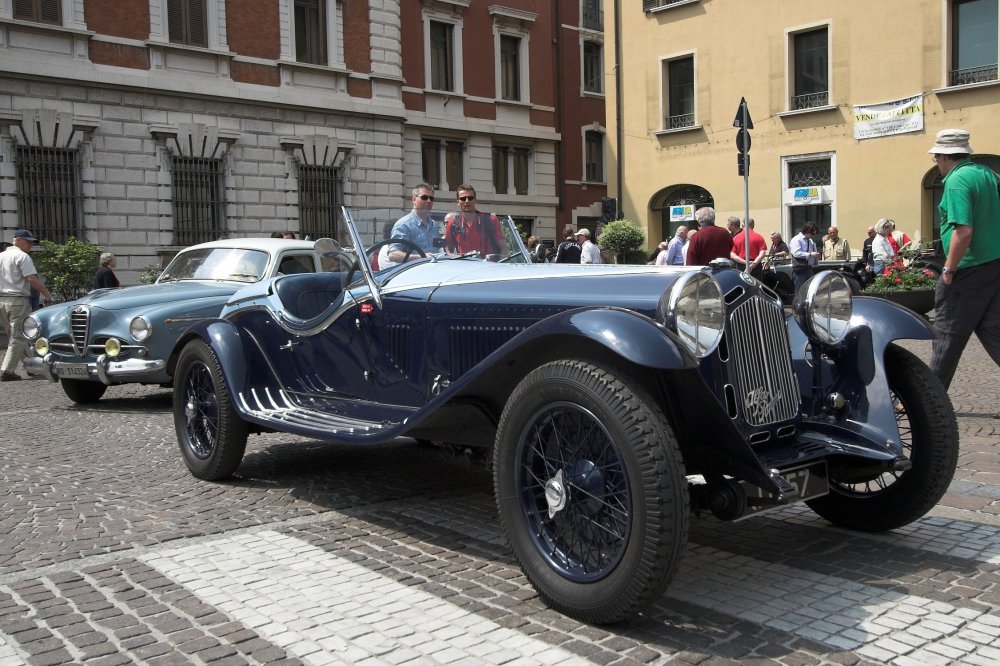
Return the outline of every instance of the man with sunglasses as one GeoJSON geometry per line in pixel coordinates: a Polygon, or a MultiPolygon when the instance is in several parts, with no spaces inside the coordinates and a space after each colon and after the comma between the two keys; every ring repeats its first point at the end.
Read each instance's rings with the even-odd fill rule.
{"type": "MultiPolygon", "coordinates": [[[[430,254],[438,252],[434,242],[438,239],[437,225],[430,215],[435,199],[433,186],[427,183],[420,183],[411,192],[412,208],[411,212],[398,220],[394,225],[391,234],[391,238],[407,240],[419,247],[426,253],[430,254]]],[[[401,263],[414,256],[413,249],[401,244],[391,244],[387,256],[391,262],[401,263]]]]}
{"type": "Polygon", "coordinates": [[[476,251],[483,259],[488,255],[498,255],[502,258],[507,255],[505,241],[496,215],[481,213],[476,209],[476,193],[472,185],[462,184],[457,189],[457,201],[459,213],[449,213],[446,217],[445,239],[446,249],[450,252],[466,253],[476,251]]]}

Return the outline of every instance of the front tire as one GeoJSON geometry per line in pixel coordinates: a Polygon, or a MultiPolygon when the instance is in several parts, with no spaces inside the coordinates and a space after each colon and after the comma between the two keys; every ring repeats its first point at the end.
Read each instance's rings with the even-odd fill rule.
{"type": "Polygon", "coordinates": [[[639,384],[619,370],[580,361],[559,360],[537,368],[522,380],[507,402],[499,424],[495,446],[495,489],[501,525],[525,574],[543,600],[554,609],[588,623],[613,623],[635,615],[658,598],[673,578],[687,542],[689,507],[684,465],[672,428],[654,400],[639,384]]]}
{"type": "Polygon", "coordinates": [[[902,473],[885,473],[862,482],[848,483],[831,479],[829,494],[806,502],[813,511],[836,525],[860,531],[875,532],[899,528],[922,517],[937,503],[947,490],[957,464],[959,442],[955,415],[947,392],[925,364],[913,354],[895,345],[890,345],[886,350],[885,369],[904,452],[911,460],[912,468],[902,473]]]}
{"type": "Polygon", "coordinates": [[[213,350],[202,341],[196,340],[189,343],[180,353],[175,374],[173,401],[175,429],[182,457],[190,472],[197,478],[213,481],[228,478],[237,470],[244,455],[248,436],[248,427],[232,407],[230,392],[221,370],[221,366],[213,350]]]}
{"type": "Polygon", "coordinates": [[[80,404],[87,404],[99,401],[105,393],[108,387],[101,382],[69,379],[63,378],[60,383],[67,397],[75,403],[80,404]]]}

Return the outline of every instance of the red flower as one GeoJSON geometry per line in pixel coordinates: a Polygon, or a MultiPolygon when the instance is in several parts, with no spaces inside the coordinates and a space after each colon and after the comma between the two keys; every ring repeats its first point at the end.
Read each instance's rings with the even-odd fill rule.
{"type": "Polygon", "coordinates": [[[898,277],[896,277],[894,281],[894,282],[898,284],[902,283],[902,278],[898,277]]]}

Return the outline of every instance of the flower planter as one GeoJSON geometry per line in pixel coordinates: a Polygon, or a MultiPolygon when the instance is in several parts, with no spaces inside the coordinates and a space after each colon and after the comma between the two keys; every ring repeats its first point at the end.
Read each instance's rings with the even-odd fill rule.
{"type": "Polygon", "coordinates": [[[935,289],[920,289],[916,290],[895,292],[874,293],[862,292],[862,295],[885,299],[907,308],[921,315],[925,314],[934,308],[935,294],[935,289]]]}

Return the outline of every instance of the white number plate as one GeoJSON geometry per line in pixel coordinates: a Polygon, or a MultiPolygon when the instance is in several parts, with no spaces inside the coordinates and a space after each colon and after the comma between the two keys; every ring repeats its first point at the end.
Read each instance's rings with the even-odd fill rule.
{"type": "Polygon", "coordinates": [[[61,364],[54,367],[55,374],[59,377],[74,378],[86,378],[90,376],[89,370],[87,364],[61,364]]]}
{"type": "MultiPolygon", "coordinates": [[[[829,486],[826,462],[822,461],[813,464],[781,471],[781,476],[787,481],[796,487],[799,492],[799,501],[810,499],[824,495],[829,492],[829,486]]],[[[772,504],[754,505],[752,500],[766,498],[767,494],[761,489],[746,482],[740,482],[747,492],[748,504],[746,511],[741,518],[748,517],[779,507],[772,504]]]]}

